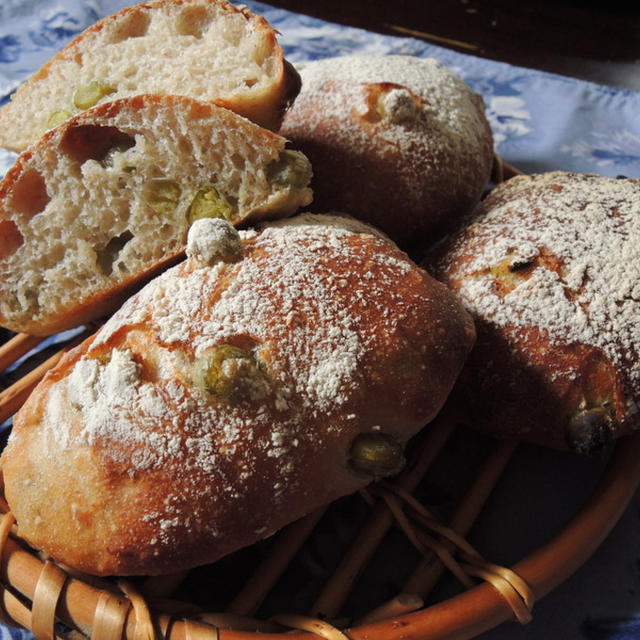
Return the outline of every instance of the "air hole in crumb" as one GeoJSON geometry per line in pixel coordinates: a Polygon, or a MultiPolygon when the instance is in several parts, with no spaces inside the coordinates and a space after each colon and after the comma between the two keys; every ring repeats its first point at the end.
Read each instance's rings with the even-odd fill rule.
{"type": "Polygon", "coordinates": [[[133,234],[127,230],[118,236],[111,239],[103,249],[97,251],[97,257],[96,261],[98,266],[105,276],[109,276],[113,271],[114,264],[125,245],[133,238],[133,234]]]}
{"type": "Polygon", "coordinates": [[[129,148],[135,145],[135,138],[121,131],[115,127],[107,127],[95,125],[83,125],[69,128],[65,133],[60,145],[62,152],[81,164],[90,159],[102,162],[113,149],[129,148]]]}
{"type": "Polygon", "coordinates": [[[254,86],[258,81],[257,78],[245,78],[244,81],[245,85],[250,88],[254,86]]]}
{"type": "Polygon", "coordinates": [[[11,207],[16,211],[30,218],[43,211],[51,199],[47,193],[45,180],[41,173],[35,169],[32,168],[27,170],[16,180],[11,197],[11,207]]]}
{"type": "Polygon", "coordinates": [[[116,26],[108,39],[108,43],[117,43],[125,40],[129,38],[134,38],[143,36],[147,33],[151,20],[151,18],[148,12],[132,12],[127,15],[120,17],[116,26]]]}
{"type": "Polygon", "coordinates": [[[194,154],[193,145],[192,141],[186,137],[181,137],[178,141],[178,146],[181,152],[181,153],[185,154],[184,157],[192,157],[194,154]]]}
{"type": "Polygon", "coordinates": [[[25,288],[17,297],[20,310],[24,312],[33,313],[37,313],[39,308],[38,293],[37,289],[25,288]]]}
{"type": "Polygon", "coordinates": [[[230,159],[232,163],[235,168],[240,170],[244,170],[245,166],[245,160],[241,154],[235,152],[231,154],[230,159]]]}
{"type": "Polygon", "coordinates": [[[180,35],[191,36],[201,38],[211,22],[211,18],[208,14],[206,7],[200,6],[184,7],[178,16],[176,29],[180,35]]]}
{"type": "Polygon", "coordinates": [[[12,255],[23,243],[24,239],[18,228],[14,222],[10,220],[5,220],[0,222],[0,259],[4,260],[12,255]]]}

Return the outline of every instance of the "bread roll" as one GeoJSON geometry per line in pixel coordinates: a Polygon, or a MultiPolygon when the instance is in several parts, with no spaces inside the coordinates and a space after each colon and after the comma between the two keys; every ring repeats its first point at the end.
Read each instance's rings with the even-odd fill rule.
{"type": "Polygon", "coordinates": [[[46,130],[84,109],[96,104],[138,94],[179,94],[206,101],[213,100],[266,127],[277,130],[285,107],[299,90],[299,79],[293,68],[284,61],[281,47],[277,44],[276,33],[262,17],[254,15],[246,9],[237,9],[224,0],[157,0],[128,8],[101,20],[78,36],[19,88],[11,101],[0,110],[0,145],[19,152],[40,138],[46,130]]]}
{"type": "Polygon", "coordinates": [[[18,523],[20,535],[61,562],[93,574],[155,574],[203,564],[260,539],[323,504],[401,468],[403,444],[439,411],[474,340],[473,323],[450,291],[427,275],[385,238],[360,223],[335,217],[303,215],[255,230],[238,232],[222,220],[199,220],[189,231],[188,260],[162,274],[126,303],[96,335],[71,352],[45,378],[16,416],[10,441],[1,459],[6,497],[18,523]]]}
{"type": "Polygon", "coordinates": [[[470,225],[461,229],[442,247],[434,261],[435,273],[457,292],[476,321],[478,340],[460,381],[459,390],[471,404],[474,424],[500,437],[515,438],[587,454],[637,427],[640,390],[640,180],[554,172],[532,176],[516,177],[497,187],[479,208],[470,225]]]}
{"type": "Polygon", "coordinates": [[[285,150],[285,140],[222,107],[178,96],[138,96],[100,105],[71,119],[49,133],[22,155],[0,184],[0,324],[18,331],[43,335],[79,325],[108,311],[140,278],[182,253],[190,221],[203,216],[222,216],[237,224],[267,217],[289,215],[311,200],[309,163],[301,153],[285,150]]]}
{"type": "Polygon", "coordinates": [[[382,229],[404,248],[430,244],[443,230],[472,209],[478,201],[488,179],[492,165],[492,137],[481,98],[437,60],[397,55],[385,56],[348,56],[301,63],[298,68],[302,79],[302,90],[284,119],[281,132],[308,156],[314,168],[314,208],[319,211],[331,209],[345,211],[382,229]]]}

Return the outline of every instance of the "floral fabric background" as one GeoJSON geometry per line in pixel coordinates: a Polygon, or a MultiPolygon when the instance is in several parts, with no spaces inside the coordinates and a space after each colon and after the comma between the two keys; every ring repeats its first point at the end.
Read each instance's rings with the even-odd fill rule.
{"type": "MultiPolygon", "coordinates": [[[[414,39],[385,36],[328,23],[249,0],[244,4],[262,15],[283,34],[280,39],[291,62],[350,53],[405,54],[439,58],[484,97],[498,153],[508,162],[527,172],[561,169],[640,178],[640,93],[625,91],[464,55],[414,39]]],[[[535,606],[533,622],[523,628],[510,623],[481,636],[486,640],[511,640],[549,638],[569,640],[628,640],[640,637],[640,497],[636,498],[608,539],[589,562],[556,591],[535,606]]],[[[0,104],[6,102],[17,86],[79,32],[102,17],[132,3],[126,0],[0,0],[0,104]]],[[[515,532],[526,550],[528,536],[534,545],[541,544],[541,535],[552,535],[566,515],[566,505],[583,494],[591,473],[584,461],[561,459],[573,480],[546,492],[556,501],[544,506],[552,528],[541,532],[530,516],[532,500],[510,495],[508,487],[535,465],[534,473],[540,473],[540,465],[550,464],[543,472],[549,484],[554,481],[556,460],[525,460],[507,471],[506,488],[499,490],[489,505],[488,523],[497,518],[509,523],[505,532],[515,532]]],[[[485,530],[480,525],[475,534],[477,540],[489,539],[509,558],[511,537],[496,542],[494,526],[485,530]]],[[[1,640],[31,638],[29,633],[0,625],[1,640]]],[[[12,165],[16,155],[0,148],[0,177],[12,165]]]]}

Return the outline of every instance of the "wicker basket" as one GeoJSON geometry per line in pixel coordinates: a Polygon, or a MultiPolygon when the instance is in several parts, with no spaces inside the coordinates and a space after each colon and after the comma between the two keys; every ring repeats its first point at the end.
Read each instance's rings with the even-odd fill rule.
{"type": "MultiPolygon", "coordinates": [[[[471,638],[508,620],[529,621],[533,604],[568,577],[589,558],[620,517],[640,482],[640,433],[620,441],[611,454],[594,490],[553,538],[509,568],[497,566],[481,557],[464,539],[517,448],[514,443],[484,441],[478,448],[483,456],[443,524],[416,501],[447,446],[463,428],[457,416],[445,411],[413,444],[408,466],[393,482],[380,484],[293,523],[268,541],[234,555],[192,575],[177,575],[134,582],[98,579],[82,575],[43,559],[16,536],[12,516],[1,499],[0,506],[5,513],[0,522],[0,568],[3,586],[0,613],[5,622],[31,630],[38,639],[51,640],[61,635],[78,634],[98,640],[152,640],[159,637],[175,640],[276,640],[285,632],[293,639],[315,636],[337,639],[423,640],[441,638],[460,640],[471,638]],[[313,602],[303,610],[259,619],[266,599],[286,607],[296,599],[288,597],[292,578],[282,594],[283,577],[300,558],[315,535],[326,538],[337,533],[326,525],[327,518],[340,519],[346,512],[347,542],[343,557],[331,563],[331,570],[313,585],[313,602]],[[417,547],[400,589],[382,602],[357,595],[367,588],[367,580],[357,579],[372,567],[379,572],[389,566],[376,555],[382,547],[388,559],[417,547]],[[220,613],[211,613],[188,598],[189,580],[199,587],[217,582],[221,592],[232,593],[220,613]],[[425,602],[447,567],[468,589],[425,606],[425,602]],[[340,619],[351,604],[357,612],[340,619]],[[181,583],[184,595],[177,599],[174,593],[181,583]]],[[[39,379],[60,359],[60,350],[0,394],[0,422],[16,412],[39,379]]],[[[0,371],[8,367],[38,344],[40,339],[20,334],[0,348],[0,371]]],[[[497,161],[494,179],[499,182],[516,171],[497,161]]],[[[345,543],[343,534],[338,542],[331,538],[324,545],[336,549],[345,543]]],[[[68,349],[86,336],[87,329],[62,349],[68,349]]]]}

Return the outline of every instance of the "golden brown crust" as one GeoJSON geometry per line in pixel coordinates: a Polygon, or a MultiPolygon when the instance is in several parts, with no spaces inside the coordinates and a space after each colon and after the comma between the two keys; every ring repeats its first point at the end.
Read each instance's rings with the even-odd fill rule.
{"type": "Polygon", "coordinates": [[[456,391],[471,404],[474,424],[501,437],[528,440],[556,448],[590,452],[637,427],[639,395],[640,307],[635,291],[640,269],[637,248],[640,237],[640,180],[618,180],[600,176],[556,172],[532,176],[518,176],[497,187],[478,208],[470,222],[450,238],[431,261],[435,275],[459,293],[475,320],[479,337],[456,391]]]}
{"type": "Polygon", "coordinates": [[[313,166],[314,209],[345,211],[380,228],[403,247],[427,246],[476,205],[488,180],[492,164],[492,134],[484,113],[483,100],[437,61],[401,56],[355,56],[303,63],[299,69],[303,82],[301,92],[284,119],[281,132],[309,157],[313,166]]]}
{"type": "Polygon", "coordinates": [[[25,538],[66,564],[97,574],[161,573],[208,562],[259,539],[318,506],[368,483],[372,477],[350,468],[350,444],[359,433],[385,433],[402,445],[439,411],[474,340],[473,323],[448,289],[428,276],[387,240],[335,217],[304,217],[242,233],[240,248],[227,230],[212,244],[206,239],[191,248],[188,260],[157,279],[124,305],[96,336],[68,354],[44,380],[15,418],[13,436],[2,459],[7,498],[25,538]],[[69,481],[81,474],[82,482],[69,481]]]}

